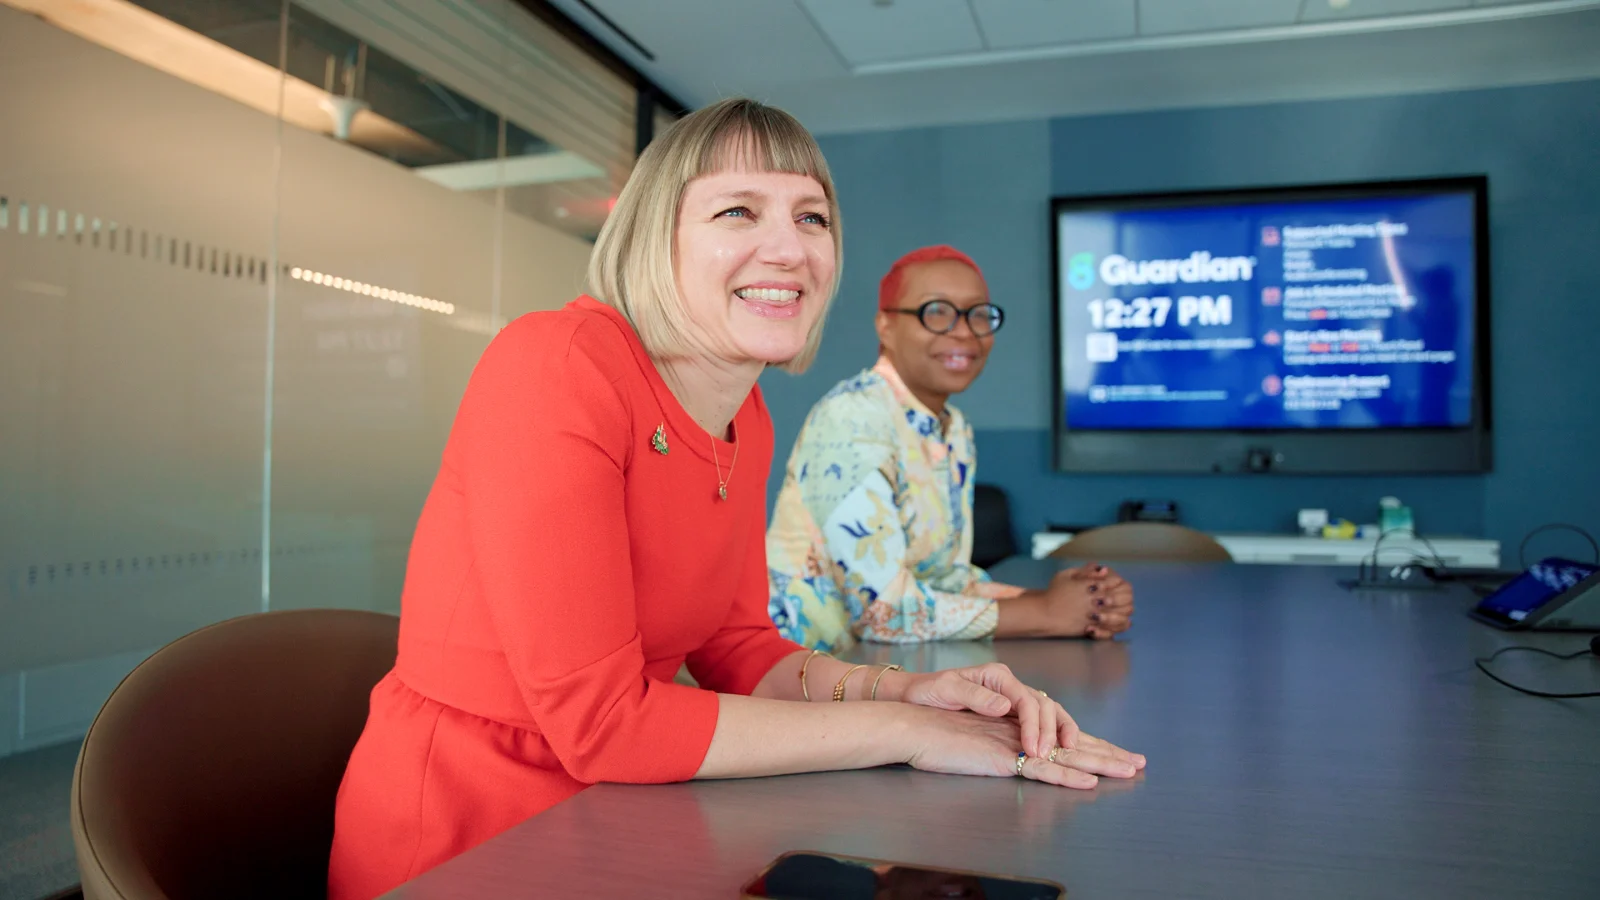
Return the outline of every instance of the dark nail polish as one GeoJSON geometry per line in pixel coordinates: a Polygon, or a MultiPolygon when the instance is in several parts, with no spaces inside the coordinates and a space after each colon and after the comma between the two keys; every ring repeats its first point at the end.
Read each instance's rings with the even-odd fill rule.
{"type": "Polygon", "coordinates": [[[1095,600],[1096,607],[1104,607],[1106,604],[1106,600],[1103,598],[1099,598],[1095,600]]]}
{"type": "Polygon", "coordinates": [[[1100,586],[1096,584],[1092,584],[1088,586],[1088,591],[1091,593],[1098,593],[1100,589],[1100,586]]]}

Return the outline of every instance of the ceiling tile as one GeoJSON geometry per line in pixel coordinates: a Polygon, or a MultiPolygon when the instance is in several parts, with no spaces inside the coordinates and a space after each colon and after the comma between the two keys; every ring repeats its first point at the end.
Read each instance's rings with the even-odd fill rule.
{"type": "Polygon", "coordinates": [[[1290,25],[1296,22],[1303,0],[1139,0],[1139,29],[1143,36],[1290,25]]]}
{"type": "MultiPolygon", "coordinates": [[[[994,53],[994,64],[980,64],[981,51],[956,66],[930,59],[930,67],[852,75],[799,2],[780,0],[585,0],[645,44],[656,56],[646,59],[575,0],[550,0],[654,80],[694,106],[736,93],[758,97],[790,110],[820,134],[1153,109],[1202,108],[1335,97],[1376,96],[1600,79],[1600,0],[1554,15],[1544,2],[1478,4],[1504,15],[1492,21],[1445,22],[1433,27],[1391,29],[1372,19],[1352,21],[1348,32],[1284,40],[1245,36],[1212,46],[1088,54],[1081,44],[1055,58],[1048,49],[994,53]]],[[[405,4],[438,0],[326,0],[332,3],[405,4]]],[[[896,0],[894,5],[923,4],[930,0],[896,0]]],[[[1086,4],[1089,0],[1053,0],[1064,5],[1086,4]]]]}
{"type": "Polygon", "coordinates": [[[798,0],[824,35],[850,65],[943,56],[983,51],[984,47],[967,0],[901,0],[882,6],[871,0],[798,0]]]}
{"type": "Polygon", "coordinates": [[[1470,8],[1472,0],[1345,0],[1342,6],[1335,6],[1336,0],[1305,0],[1301,18],[1301,22],[1317,22],[1443,11],[1470,8]]]}
{"type": "MultiPolygon", "coordinates": [[[[550,0],[555,6],[670,93],[691,107],[731,94],[769,95],[773,85],[815,81],[847,75],[849,71],[803,9],[795,2],[732,0],[580,0],[550,0]],[[648,49],[647,59],[628,38],[648,49]],[[594,15],[595,9],[606,15],[604,22],[594,15]]],[[[389,3],[412,0],[382,0],[389,3]]]]}
{"type": "Polygon", "coordinates": [[[1136,0],[970,0],[988,47],[996,50],[1130,38],[1136,35],[1136,0]]]}

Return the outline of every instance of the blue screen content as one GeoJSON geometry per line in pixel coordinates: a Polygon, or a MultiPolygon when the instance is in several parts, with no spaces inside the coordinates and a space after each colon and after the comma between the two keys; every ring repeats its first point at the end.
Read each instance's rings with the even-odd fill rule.
{"type": "Polygon", "coordinates": [[[1597,566],[1556,558],[1548,558],[1536,564],[1480,602],[1480,609],[1494,612],[1513,621],[1521,621],[1553,597],[1571,588],[1600,570],[1597,566]]]}
{"type": "Polygon", "coordinates": [[[1469,191],[1340,199],[1111,210],[1063,210],[1058,213],[1061,380],[1066,425],[1080,430],[1253,430],[1463,427],[1472,424],[1476,279],[1474,198],[1469,191]]]}

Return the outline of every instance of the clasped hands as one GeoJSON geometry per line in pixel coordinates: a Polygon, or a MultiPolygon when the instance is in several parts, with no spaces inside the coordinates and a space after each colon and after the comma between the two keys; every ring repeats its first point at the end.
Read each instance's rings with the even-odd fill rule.
{"type": "Polygon", "coordinates": [[[1064,569],[1057,573],[1045,588],[1036,590],[1008,589],[1015,593],[1001,594],[996,636],[1002,638],[1022,638],[1089,637],[1098,640],[1108,640],[1129,627],[1134,605],[1132,586],[1107,566],[1096,564],[1064,569]]]}

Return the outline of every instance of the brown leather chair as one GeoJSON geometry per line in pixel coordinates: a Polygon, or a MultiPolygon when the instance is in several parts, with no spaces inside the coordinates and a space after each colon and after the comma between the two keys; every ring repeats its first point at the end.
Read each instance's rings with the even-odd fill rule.
{"type": "Polygon", "coordinates": [[[193,898],[325,898],[335,798],[348,757],[365,723],[371,689],[393,666],[397,650],[397,617],[357,610],[296,610],[245,616],[205,627],[169,644],[136,668],[112,693],[87,733],[74,773],[70,816],[85,900],[189,900],[193,898]]]}
{"type": "Polygon", "coordinates": [[[1092,529],[1077,535],[1051,553],[1052,558],[1068,560],[1222,562],[1232,562],[1231,553],[1209,535],[1181,525],[1156,522],[1126,522],[1092,529]]]}

